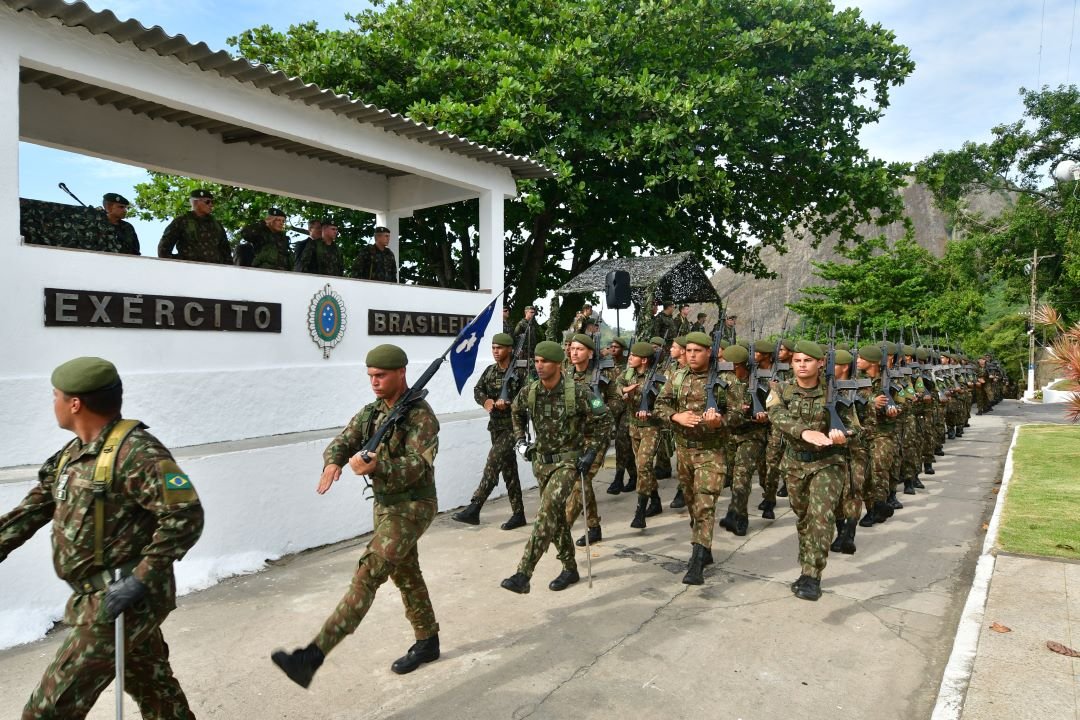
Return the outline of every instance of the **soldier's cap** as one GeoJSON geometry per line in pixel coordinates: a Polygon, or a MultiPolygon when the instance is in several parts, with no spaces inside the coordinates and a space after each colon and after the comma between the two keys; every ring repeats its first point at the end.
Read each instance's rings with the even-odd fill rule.
{"type": "Polygon", "coordinates": [[[851,344],[847,342],[842,342],[835,345],[836,350],[840,350],[849,351],[851,350],[851,344]]]}
{"type": "Polygon", "coordinates": [[[885,342],[885,351],[890,355],[894,355],[898,352],[898,347],[895,343],[889,342],[885,342]]]}
{"type": "Polygon", "coordinates": [[[572,336],[571,342],[576,342],[586,347],[590,350],[595,350],[595,346],[592,338],[588,335],[579,333],[572,336]]]}
{"type": "Polygon", "coordinates": [[[329,218],[324,218],[318,222],[324,227],[337,227],[337,223],[333,219],[329,218]]]}
{"type": "Polygon", "coordinates": [[[96,357],[80,357],[68,361],[58,366],[51,375],[51,382],[53,387],[68,395],[79,395],[112,388],[120,385],[121,381],[116,367],[109,361],[96,357]]]}
{"type": "Polygon", "coordinates": [[[707,314],[704,312],[699,312],[696,317],[700,320],[707,317],[707,314]]]}
{"type": "Polygon", "coordinates": [[[382,369],[390,370],[403,368],[407,366],[408,360],[406,353],[400,347],[390,344],[383,344],[375,347],[368,352],[365,361],[367,366],[382,369]]]}
{"type": "Polygon", "coordinates": [[[726,340],[722,339],[719,344],[720,349],[725,349],[729,347],[730,347],[731,343],[726,340]]]}
{"type": "Polygon", "coordinates": [[[738,314],[731,313],[726,316],[727,320],[735,320],[738,318],[738,314]]]}
{"type": "Polygon", "coordinates": [[[685,348],[688,341],[686,335],[681,335],[674,338],[674,343],[679,345],[680,347],[685,348]]]}
{"type": "Polygon", "coordinates": [[[195,189],[190,192],[190,198],[195,199],[206,199],[213,200],[213,195],[209,190],[203,189],[195,189]]]}
{"type": "Polygon", "coordinates": [[[835,352],[835,358],[834,365],[849,365],[854,359],[852,355],[848,350],[842,349],[837,349],[835,352]]]}
{"type": "Polygon", "coordinates": [[[565,354],[561,346],[557,342],[544,340],[538,343],[535,348],[534,352],[534,356],[539,357],[547,361],[554,362],[563,362],[565,359],[565,354]]]}
{"type": "Polygon", "coordinates": [[[750,347],[750,343],[748,339],[739,339],[735,344],[743,347],[749,351],[750,347]]]}
{"type": "Polygon", "coordinates": [[[492,339],[492,344],[495,345],[507,347],[511,347],[515,344],[512,336],[506,333],[496,333],[492,339]]]}
{"type": "Polygon", "coordinates": [[[374,230],[374,234],[389,234],[390,232],[389,228],[384,226],[376,226],[374,230]]]}
{"type": "Polygon", "coordinates": [[[126,206],[130,206],[131,202],[123,196],[117,193],[105,193],[103,196],[103,204],[108,203],[117,203],[126,206]]]}
{"type": "Polygon", "coordinates": [[[655,348],[650,342],[640,341],[632,344],[630,350],[630,354],[643,358],[652,357],[655,351],[655,348]]]}
{"type": "Polygon", "coordinates": [[[711,349],[712,342],[710,338],[706,333],[697,331],[686,334],[685,339],[687,344],[694,344],[711,349]]]}
{"type": "Polygon", "coordinates": [[[858,356],[869,362],[876,363],[880,363],[883,356],[880,345],[876,344],[869,344],[863,346],[858,349],[858,356]]]}
{"type": "Polygon", "coordinates": [[[915,356],[918,361],[922,362],[928,360],[930,354],[928,349],[924,347],[920,347],[915,349],[915,356]]]}
{"type": "Polygon", "coordinates": [[[748,362],[749,357],[749,351],[745,348],[739,345],[735,345],[724,349],[723,354],[723,359],[736,364],[748,362]]]}
{"type": "Polygon", "coordinates": [[[794,353],[800,353],[811,357],[817,360],[823,360],[825,355],[823,350],[820,345],[816,342],[808,340],[799,340],[795,346],[794,353]]]}
{"type": "Polygon", "coordinates": [[[781,346],[789,351],[794,352],[795,347],[797,343],[795,341],[784,337],[781,341],[781,346]]]}
{"type": "Polygon", "coordinates": [[[774,343],[768,340],[762,339],[754,342],[754,351],[763,354],[772,354],[775,349],[774,343]]]}
{"type": "Polygon", "coordinates": [[[902,354],[905,356],[911,356],[915,355],[915,349],[913,346],[906,344],[902,344],[902,354]]]}
{"type": "Polygon", "coordinates": [[[616,336],[611,340],[612,344],[618,344],[625,351],[628,347],[628,343],[624,338],[616,336]]]}
{"type": "Polygon", "coordinates": [[[267,217],[286,217],[286,214],[280,209],[275,207],[271,207],[267,212],[267,217]]]}
{"type": "Polygon", "coordinates": [[[658,346],[664,346],[665,343],[662,337],[656,336],[652,336],[649,341],[651,344],[658,346]]]}

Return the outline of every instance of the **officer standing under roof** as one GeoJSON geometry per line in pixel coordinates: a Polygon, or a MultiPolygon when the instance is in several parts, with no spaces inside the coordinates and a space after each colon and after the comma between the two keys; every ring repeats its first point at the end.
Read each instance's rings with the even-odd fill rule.
{"type": "Polygon", "coordinates": [[[140,246],[136,231],[132,225],[125,220],[130,203],[126,198],[117,193],[106,193],[103,197],[103,208],[107,220],[114,228],[115,234],[113,244],[106,250],[123,254],[140,255],[140,246]]]}
{"type": "Polygon", "coordinates": [[[232,254],[224,228],[218,220],[212,216],[214,202],[212,193],[204,188],[191,191],[189,201],[192,210],[177,217],[166,227],[158,246],[158,257],[210,263],[227,264],[232,263],[232,254]]]}

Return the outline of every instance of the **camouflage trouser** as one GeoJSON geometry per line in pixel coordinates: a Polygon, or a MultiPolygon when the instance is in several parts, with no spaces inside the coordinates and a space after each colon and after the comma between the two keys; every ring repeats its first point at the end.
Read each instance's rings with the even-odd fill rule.
{"type": "Polygon", "coordinates": [[[897,436],[895,432],[888,431],[872,435],[869,439],[870,449],[870,494],[864,498],[867,503],[881,502],[885,501],[889,493],[893,490],[898,470],[897,436]]]}
{"type": "Polygon", "coordinates": [[[943,445],[947,438],[946,417],[946,410],[948,401],[939,401],[933,403],[934,413],[934,433],[935,449],[943,445]]]}
{"type": "MultiPolygon", "coordinates": [[[[586,475],[585,490],[585,506],[587,527],[599,527],[601,518],[598,513],[593,485],[593,480],[603,465],[609,445],[605,444],[598,454],[596,459],[586,475]]],[[[568,528],[572,528],[582,509],[582,501],[581,497],[582,491],[580,479],[574,483],[566,504],[566,522],[568,528]]]]}
{"type": "Polygon", "coordinates": [[[763,477],[762,486],[765,501],[776,503],[776,495],[779,485],[779,470],[784,451],[783,434],[773,429],[770,429],[765,456],[765,462],[767,469],[766,473],[763,477]]]}
{"type": "Polygon", "coordinates": [[[539,485],[541,497],[531,534],[518,567],[519,572],[531,578],[534,568],[551,543],[555,544],[559,559],[566,570],[577,570],[575,551],[570,534],[570,526],[566,521],[565,511],[568,497],[572,487],[580,484],[580,479],[572,461],[555,464],[542,464],[533,462],[533,470],[539,485]]]}
{"type": "Polygon", "coordinates": [[[869,464],[869,451],[865,442],[859,439],[851,438],[848,443],[848,450],[850,473],[850,477],[844,477],[836,509],[836,518],[858,519],[861,514],[869,464]]]}
{"type": "MultiPolygon", "coordinates": [[[[22,720],[76,720],[86,716],[102,692],[115,679],[115,631],[112,623],[97,622],[90,624],[73,626],[24,708],[22,720]]],[[[169,662],[169,650],[159,627],[168,613],[154,613],[145,600],[125,613],[125,691],[138,702],[142,717],[152,720],[187,720],[194,718],[181,687],[173,675],[169,662]]]]}
{"type": "Polygon", "coordinates": [[[697,449],[678,446],[676,450],[676,456],[680,471],[680,484],[683,488],[685,500],[694,524],[692,532],[692,543],[700,544],[707,549],[711,548],[715,518],[715,507],[724,485],[725,474],[723,445],[713,449],[697,449]],[[684,483],[683,472],[686,478],[684,483]]]}
{"type": "Polygon", "coordinates": [[[636,462],[629,429],[629,412],[623,411],[617,419],[614,428],[614,442],[616,454],[616,471],[628,471],[633,475],[637,474],[636,462]]]}
{"type": "Polygon", "coordinates": [[[846,463],[827,466],[807,476],[791,474],[786,477],[790,504],[797,517],[797,528],[799,543],[799,559],[802,574],[819,579],[826,564],[829,548],[835,532],[835,518],[834,511],[841,493],[842,485],[848,482],[846,463]]]}
{"type": "Polygon", "coordinates": [[[659,474],[672,475],[671,457],[673,453],[674,441],[670,428],[665,428],[661,430],[655,462],[655,469],[659,474]]]}
{"type": "Polygon", "coordinates": [[[767,442],[767,434],[761,430],[755,430],[742,434],[732,434],[727,446],[735,451],[733,462],[727,466],[732,480],[732,495],[728,510],[745,517],[748,513],[747,506],[752,487],[752,476],[765,454],[767,442]]]}
{"type": "Polygon", "coordinates": [[[935,422],[936,418],[934,407],[937,402],[932,399],[929,403],[925,403],[924,415],[919,419],[918,431],[921,441],[921,460],[923,464],[934,462],[934,450],[936,446],[935,434],[936,428],[935,422]]]}
{"type": "Polygon", "coordinates": [[[514,450],[514,438],[512,426],[489,427],[492,445],[488,454],[481,481],[471,499],[474,504],[483,505],[498,483],[500,473],[505,483],[512,511],[516,514],[524,512],[517,462],[514,450]]]}
{"type": "Polygon", "coordinates": [[[648,497],[659,488],[654,474],[653,463],[656,453],[656,448],[660,440],[660,428],[650,425],[642,426],[630,425],[629,430],[637,467],[637,481],[636,490],[638,494],[648,497]]]}
{"type": "Polygon", "coordinates": [[[982,385],[976,385],[975,392],[975,399],[979,412],[986,412],[990,407],[990,401],[989,386],[986,384],[982,385]]]}
{"type": "Polygon", "coordinates": [[[964,425],[962,405],[963,401],[960,393],[957,393],[950,397],[946,412],[946,425],[952,427],[964,425]]]}
{"type": "Polygon", "coordinates": [[[438,634],[439,629],[419,563],[417,543],[437,513],[437,499],[430,499],[402,502],[385,506],[375,502],[373,536],[360,560],[349,589],[323,627],[314,642],[326,654],[357,628],[371,606],[378,589],[389,577],[399,589],[407,617],[418,641],[438,634]]]}
{"type": "Polygon", "coordinates": [[[900,448],[901,458],[900,477],[901,481],[913,480],[919,469],[918,464],[921,457],[921,441],[917,431],[917,417],[910,407],[905,412],[902,420],[901,443],[900,448]]]}

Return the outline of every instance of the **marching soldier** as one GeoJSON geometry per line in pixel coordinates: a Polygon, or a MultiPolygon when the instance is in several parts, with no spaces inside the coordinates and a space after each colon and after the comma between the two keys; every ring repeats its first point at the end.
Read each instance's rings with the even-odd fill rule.
{"type": "Polygon", "coordinates": [[[515,342],[524,334],[526,338],[525,344],[523,350],[523,357],[532,359],[535,355],[535,348],[537,344],[542,338],[542,330],[539,324],[536,320],[536,311],[535,307],[530,305],[525,308],[524,313],[524,317],[516,326],[513,333],[515,342]]]}
{"type": "Polygon", "coordinates": [[[504,530],[513,530],[526,524],[516,457],[514,453],[514,436],[510,410],[511,404],[521,385],[520,374],[511,368],[513,340],[509,334],[498,333],[492,339],[492,354],[495,362],[484,370],[474,388],[474,400],[489,413],[488,429],[491,437],[491,445],[480,484],[475,491],[468,507],[452,515],[453,520],[478,526],[480,510],[497,483],[501,472],[506,487],[513,515],[500,526],[504,530]],[[502,393],[503,382],[509,371],[509,382],[505,400],[502,393]]]}
{"type": "Polygon", "coordinates": [[[863,498],[866,506],[866,514],[858,524],[863,527],[871,527],[884,522],[894,514],[887,501],[898,460],[895,430],[899,408],[894,404],[889,404],[885,384],[890,381],[879,373],[884,349],[879,344],[869,344],[858,348],[857,369],[871,379],[870,401],[865,420],[865,435],[870,455],[869,476],[863,498]]]}
{"type": "Polygon", "coordinates": [[[631,527],[641,529],[646,528],[646,518],[662,513],[662,506],[653,469],[653,464],[660,439],[659,421],[653,416],[652,407],[657,393],[655,379],[652,387],[645,387],[656,353],[653,344],[646,342],[637,342],[632,345],[627,369],[619,379],[618,386],[626,407],[624,413],[628,417],[629,429],[637,472],[637,505],[631,527]],[[646,404],[649,410],[642,410],[642,393],[646,393],[646,404]]]}
{"type": "Polygon", "coordinates": [[[0,518],[0,562],[51,521],[54,564],[58,576],[74,590],[63,619],[72,628],[24,708],[22,719],[50,718],[83,719],[114,677],[115,632],[113,622],[124,615],[125,689],[138,703],[144,718],[193,718],[184,694],[171,669],[161,625],[176,605],[173,563],[185,555],[202,534],[204,515],[197,493],[168,450],[137,420],[121,419],[123,385],[114,364],[100,358],[82,357],[61,364],[52,374],[54,412],[59,426],[77,435],[40,468],[37,482],[17,508],[0,518]]]}
{"type": "MultiPolygon", "coordinates": [[[[607,494],[619,494],[623,492],[633,492],[636,488],[638,473],[629,428],[629,416],[621,402],[617,412],[613,414],[614,431],[614,442],[616,453],[616,468],[614,478],[607,490],[607,494]],[[623,486],[624,475],[629,477],[623,486]]],[[[627,369],[627,359],[624,354],[627,348],[625,340],[616,336],[610,343],[609,352],[613,365],[606,370],[609,385],[617,388],[618,382],[627,369]]]]}
{"type": "Polygon", "coordinates": [[[158,257],[210,263],[231,264],[232,254],[224,228],[213,215],[213,194],[203,188],[191,191],[189,201],[192,210],[176,218],[166,227],[158,246],[158,257]]]}
{"type": "Polygon", "coordinates": [[[433,464],[439,448],[439,423],[427,400],[420,399],[408,409],[403,421],[378,448],[365,456],[361,451],[401,396],[408,390],[406,353],[397,346],[386,344],[373,348],[366,356],[367,373],[376,400],[364,407],[322,453],[325,465],[316,492],[324,495],[340,477],[346,463],[355,474],[369,477],[374,495],[374,531],[345,595],[309,646],[288,653],[277,649],[270,658],[297,684],[307,688],[326,655],[357,628],[371,606],[378,588],[389,578],[398,588],[417,642],[390,666],[393,673],[406,674],[440,657],[439,628],[419,563],[417,543],[438,512],[433,464]]]}
{"type": "MultiPolygon", "coordinates": [[[[730,346],[723,351],[723,359],[734,364],[734,378],[729,384],[729,401],[739,406],[746,417],[746,422],[732,422],[729,426],[730,434],[729,445],[734,447],[734,459],[727,467],[731,478],[732,496],[726,516],[720,520],[720,525],[737,536],[745,536],[748,529],[748,501],[752,486],[751,479],[764,455],[768,434],[768,413],[763,411],[757,414],[752,414],[752,400],[747,382],[749,378],[748,360],[750,355],[742,346],[730,346]]],[[[741,419],[738,415],[732,418],[741,419]]]]}
{"type": "Polygon", "coordinates": [[[563,569],[549,585],[549,590],[560,591],[579,581],[574,547],[566,517],[566,508],[571,486],[580,484],[580,477],[589,471],[607,444],[612,423],[606,405],[588,390],[563,375],[561,366],[564,356],[561,346],[551,341],[542,341],[536,345],[534,363],[538,379],[529,383],[519,392],[512,405],[512,418],[517,449],[530,461],[541,492],[540,504],[531,534],[516,572],[501,583],[502,588],[524,595],[530,591],[530,579],[537,564],[551,542],[555,544],[563,569]],[[535,445],[528,446],[525,439],[530,416],[536,431],[535,445]]]}

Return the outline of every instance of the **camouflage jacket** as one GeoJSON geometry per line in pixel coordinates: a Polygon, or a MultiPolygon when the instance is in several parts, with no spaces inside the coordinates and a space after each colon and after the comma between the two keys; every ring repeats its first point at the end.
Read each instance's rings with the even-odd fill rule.
{"type": "Polygon", "coordinates": [[[676,374],[670,376],[655,404],[654,414],[663,422],[671,425],[678,445],[683,445],[688,441],[696,443],[713,441],[718,446],[722,443],[726,434],[724,427],[714,428],[707,427],[703,423],[694,428],[687,428],[672,421],[672,415],[687,411],[702,415],[706,410],[708,371],[697,372],[687,369],[681,373],[681,378],[676,382],[676,374]]]}
{"type": "Polygon", "coordinates": [[[524,334],[529,333],[525,343],[523,355],[526,360],[531,363],[534,357],[535,346],[544,339],[541,327],[534,318],[530,320],[521,319],[514,328],[513,335],[515,342],[524,334]]]}
{"type": "MultiPolygon", "coordinates": [[[[612,374],[608,368],[607,370],[601,370],[602,379],[599,385],[600,395],[599,399],[607,406],[609,412],[613,418],[617,418],[622,414],[624,407],[617,385],[617,376],[612,374]]],[[[593,370],[577,371],[572,365],[569,370],[575,382],[593,395],[592,386],[593,370]]]]}
{"type": "MultiPolygon", "coordinates": [[[[816,430],[828,434],[830,423],[826,407],[825,386],[819,382],[814,388],[802,388],[796,383],[787,384],[781,390],[773,389],[770,393],[767,404],[771,424],[774,431],[782,433],[787,447],[780,464],[782,473],[803,476],[833,465],[844,465],[847,461],[847,446],[830,446],[819,448],[803,440],[802,433],[808,430],[816,430]],[[809,453],[809,460],[798,456],[809,453]]],[[[848,428],[852,428],[856,423],[849,408],[840,408],[841,416],[848,428]]]]}
{"type": "Polygon", "coordinates": [[[871,378],[870,396],[868,401],[867,410],[864,426],[868,435],[877,435],[894,432],[897,427],[900,416],[889,418],[885,408],[875,408],[875,400],[884,394],[881,377],[871,378]]]}
{"type": "Polygon", "coordinates": [[[574,384],[574,408],[565,408],[565,383],[573,380],[563,375],[555,387],[549,391],[539,380],[532,380],[520,390],[512,405],[512,418],[515,438],[523,439],[526,435],[530,414],[536,431],[535,450],[537,454],[577,453],[581,454],[590,449],[599,454],[608,444],[612,430],[612,420],[605,404],[593,396],[590,390],[579,384],[574,384]],[[530,408],[530,397],[535,397],[535,406],[530,408]]]}
{"type": "Polygon", "coordinates": [[[289,241],[285,232],[276,232],[270,229],[263,220],[246,226],[240,232],[241,238],[251,244],[254,252],[252,267],[268,269],[287,270],[292,270],[294,262],[289,241]]]}
{"type": "Polygon", "coordinates": [[[140,246],[136,231],[132,225],[122,220],[112,227],[115,229],[114,245],[105,249],[109,251],[123,254],[140,255],[140,246]]]}
{"type": "Polygon", "coordinates": [[[303,250],[299,263],[299,268],[301,272],[339,277],[343,276],[344,272],[343,258],[339,246],[335,243],[326,244],[321,239],[307,242],[303,250]]]}
{"type": "MultiPolygon", "coordinates": [[[[378,449],[375,468],[369,477],[374,491],[381,494],[391,494],[434,485],[434,462],[439,446],[438,434],[440,425],[431,407],[424,399],[411,406],[401,423],[386,435],[378,449]]],[[[332,441],[323,452],[324,465],[332,464],[344,467],[352,456],[358,452],[382,423],[390,409],[382,399],[366,405],[332,441]]]]}
{"type": "MultiPolygon", "coordinates": [[[[630,424],[637,427],[660,426],[660,421],[651,413],[648,419],[643,420],[636,417],[636,413],[640,410],[641,404],[642,387],[649,373],[649,368],[642,372],[629,367],[618,376],[617,386],[624,403],[625,411],[628,415],[630,424]],[[639,386],[628,393],[624,393],[622,389],[635,385],[639,386]]],[[[658,371],[657,378],[662,375],[658,371]]]]}
{"type": "Polygon", "coordinates": [[[210,214],[200,218],[191,211],[177,217],[166,227],[158,246],[158,257],[211,263],[228,264],[232,263],[232,253],[223,227],[219,221],[210,214]],[[172,255],[175,247],[176,254],[172,255]]]}
{"type": "MultiPolygon", "coordinates": [[[[76,437],[68,444],[69,460],[58,480],[55,473],[64,449],[51,456],[39,469],[38,482],[16,508],[0,518],[0,562],[51,520],[54,569],[59,577],[70,583],[81,583],[104,570],[137,563],[132,573],[147,585],[152,603],[167,611],[175,608],[175,586],[172,565],[186,554],[202,534],[204,515],[197,493],[168,450],[140,424],[118,448],[112,483],[106,494],[103,567],[95,565],[94,492],[92,482],[98,456],[117,419],[106,425],[97,439],[85,445],[76,437]]],[[[69,602],[64,622],[83,625],[98,619],[104,593],[75,594],[69,602]]]]}
{"type": "Polygon", "coordinates": [[[725,425],[736,442],[743,442],[750,439],[764,439],[768,432],[769,426],[768,422],[760,423],[752,421],[752,400],[749,385],[735,376],[725,374],[728,382],[726,392],[726,403],[727,411],[724,415],[725,425]]]}
{"type": "Polygon", "coordinates": [[[663,339],[668,346],[678,334],[677,331],[676,320],[662,311],[653,317],[652,330],[652,335],[657,336],[663,339]]]}
{"type": "MultiPolygon", "coordinates": [[[[488,399],[497,400],[500,395],[505,371],[499,368],[497,364],[493,363],[484,370],[474,387],[474,398],[478,405],[483,406],[488,399]]],[[[493,408],[489,415],[488,429],[502,428],[507,429],[512,428],[511,411],[510,407],[504,410],[493,408]]],[[[514,372],[511,377],[508,388],[511,404],[522,384],[520,373],[514,372]]]]}
{"type": "Polygon", "coordinates": [[[353,265],[351,274],[354,278],[398,283],[398,276],[396,260],[393,251],[388,247],[380,252],[375,245],[364,246],[359,250],[353,265]]]}

